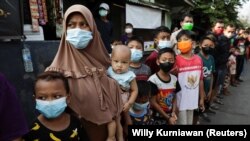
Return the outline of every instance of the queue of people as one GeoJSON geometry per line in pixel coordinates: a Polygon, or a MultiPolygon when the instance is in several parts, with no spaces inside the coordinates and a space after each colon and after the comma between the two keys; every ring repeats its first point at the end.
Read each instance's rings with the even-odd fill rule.
{"type": "MultiPolygon", "coordinates": [[[[250,54],[248,47],[250,43],[249,32],[245,30],[236,34],[234,25],[229,24],[224,27],[224,22],[219,20],[214,23],[211,31],[204,35],[200,35],[200,40],[196,42],[195,33],[191,31],[194,25],[192,15],[188,14],[184,15],[180,24],[182,28],[173,33],[165,26],[157,27],[153,33],[154,37],[155,50],[144,60],[143,55],[143,40],[132,33],[133,29],[132,24],[126,24],[125,33],[122,37],[122,41],[115,44],[112,49],[107,47],[97,26],[96,22],[88,8],[82,5],[72,5],[64,14],[62,38],[56,55],[51,65],[46,68],[45,72],[37,76],[34,87],[34,95],[36,103],[36,108],[40,113],[28,131],[27,125],[23,116],[18,108],[14,113],[20,116],[18,120],[14,118],[5,121],[18,122],[11,128],[7,128],[8,123],[0,125],[6,125],[6,129],[16,128],[8,133],[0,128],[0,140],[17,140],[22,138],[26,141],[33,140],[65,140],[120,141],[126,140],[128,127],[130,125],[187,125],[198,124],[199,118],[204,118],[208,123],[210,120],[207,114],[216,114],[215,110],[219,108],[218,104],[223,105],[222,97],[229,94],[228,85],[236,87],[242,83],[241,75],[244,65],[245,56],[250,54]],[[229,82],[225,80],[229,77],[229,82]]],[[[1,97],[13,92],[8,83],[1,77],[1,97]]],[[[105,18],[109,12],[109,6],[101,3],[99,12],[102,22],[109,23],[105,18]]],[[[2,110],[5,106],[0,104],[0,113],[2,110]]],[[[19,117],[10,112],[10,116],[19,117]]]]}

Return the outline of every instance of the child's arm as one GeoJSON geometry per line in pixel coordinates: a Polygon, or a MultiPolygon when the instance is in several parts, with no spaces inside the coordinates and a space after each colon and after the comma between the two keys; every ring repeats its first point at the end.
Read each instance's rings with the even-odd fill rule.
{"type": "Polygon", "coordinates": [[[172,111],[171,116],[171,118],[172,116],[175,121],[176,123],[177,119],[177,113],[179,112],[177,106],[177,98],[176,100],[177,94],[181,89],[179,82],[177,80],[176,84],[176,88],[174,94],[175,92],[173,99],[173,103],[172,101],[173,105],[172,111]]]}
{"type": "Polygon", "coordinates": [[[156,97],[158,96],[155,95],[153,96],[151,96],[150,100],[150,104],[153,108],[154,109],[162,115],[166,121],[169,121],[170,117],[171,116],[167,115],[165,111],[163,111],[159,104],[157,102],[157,98],[156,97]]]}
{"type": "Polygon", "coordinates": [[[207,100],[209,100],[210,101],[213,89],[213,81],[214,77],[213,79],[213,74],[211,74],[210,86],[209,91],[207,96],[207,100]]]}
{"type": "Polygon", "coordinates": [[[133,79],[130,83],[130,96],[128,102],[126,103],[125,104],[123,108],[123,111],[128,111],[131,106],[132,106],[136,99],[138,94],[138,89],[136,81],[136,79],[133,79]]]}
{"type": "Polygon", "coordinates": [[[171,117],[173,117],[176,122],[177,120],[177,105],[176,94],[173,99],[173,106],[172,110],[171,117]]]}
{"type": "Polygon", "coordinates": [[[204,88],[204,84],[203,80],[200,80],[199,85],[199,107],[204,111],[205,110],[204,103],[205,95],[204,88]]]}

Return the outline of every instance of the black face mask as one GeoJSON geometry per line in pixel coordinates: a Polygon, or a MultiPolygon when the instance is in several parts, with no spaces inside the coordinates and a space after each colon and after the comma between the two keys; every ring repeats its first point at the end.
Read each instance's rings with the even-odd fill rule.
{"type": "Polygon", "coordinates": [[[206,55],[211,54],[211,50],[212,51],[210,47],[202,47],[202,52],[206,55]]]}
{"type": "Polygon", "coordinates": [[[173,68],[174,64],[175,63],[166,62],[164,63],[160,63],[159,68],[160,66],[160,69],[164,71],[166,73],[167,73],[173,68]]]}
{"type": "Polygon", "coordinates": [[[211,48],[210,46],[210,53],[208,54],[213,55],[215,54],[215,48],[211,48]]]}

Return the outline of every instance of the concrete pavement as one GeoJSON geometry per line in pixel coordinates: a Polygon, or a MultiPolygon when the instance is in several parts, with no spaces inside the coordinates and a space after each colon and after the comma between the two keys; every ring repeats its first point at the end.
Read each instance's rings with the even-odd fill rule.
{"type": "Polygon", "coordinates": [[[242,75],[242,79],[245,81],[236,87],[229,87],[229,92],[230,90],[231,95],[227,96],[224,96],[223,103],[224,101],[224,105],[219,105],[219,110],[213,110],[216,111],[216,115],[208,115],[211,120],[211,122],[209,123],[201,119],[199,124],[206,125],[228,125],[237,124],[246,125],[246,124],[250,125],[250,63],[249,61],[245,63],[244,67],[245,67],[242,75]]]}

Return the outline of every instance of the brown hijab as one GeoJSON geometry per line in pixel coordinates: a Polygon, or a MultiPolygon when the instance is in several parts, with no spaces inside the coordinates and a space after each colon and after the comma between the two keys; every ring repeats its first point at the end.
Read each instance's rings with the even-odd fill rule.
{"type": "Polygon", "coordinates": [[[69,106],[78,116],[83,118],[86,120],[98,125],[110,122],[113,118],[119,115],[122,109],[122,102],[120,96],[120,92],[119,87],[114,80],[109,78],[106,74],[106,70],[110,64],[110,58],[105,48],[91,13],[85,6],[81,5],[74,5],[69,7],[64,16],[63,29],[63,33],[59,48],[57,53],[52,63],[45,71],[56,71],[61,72],[68,78],[70,86],[71,100],[69,106]],[[90,27],[93,37],[93,38],[85,49],[79,50],[75,48],[71,45],[65,40],[66,36],[67,27],[66,22],[70,14],[75,12],[81,13],[84,16],[90,27]]]}

